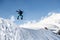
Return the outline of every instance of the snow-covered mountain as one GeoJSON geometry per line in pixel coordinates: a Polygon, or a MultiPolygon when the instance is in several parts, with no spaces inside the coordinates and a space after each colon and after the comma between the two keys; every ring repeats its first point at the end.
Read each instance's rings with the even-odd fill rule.
{"type": "Polygon", "coordinates": [[[55,34],[50,30],[42,29],[42,28],[37,30],[25,28],[20,27],[13,22],[13,21],[6,19],[0,18],[0,40],[60,40],[60,36],[55,34]]]}

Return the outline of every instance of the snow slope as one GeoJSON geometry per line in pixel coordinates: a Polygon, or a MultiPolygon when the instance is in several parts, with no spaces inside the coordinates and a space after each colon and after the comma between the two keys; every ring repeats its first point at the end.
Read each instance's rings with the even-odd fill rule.
{"type": "Polygon", "coordinates": [[[6,19],[0,18],[0,40],[60,40],[60,36],[53,33],[52,31],[44,29],[39,29],[37,30],[25,28],[20,27],[10,20],[6,19]]]}

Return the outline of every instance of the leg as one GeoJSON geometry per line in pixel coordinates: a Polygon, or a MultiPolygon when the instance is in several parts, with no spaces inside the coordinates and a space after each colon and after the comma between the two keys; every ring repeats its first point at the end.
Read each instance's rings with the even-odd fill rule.
{"type": "Polygon", "coordinates": [[[19,16],[16,18],[19,19],[19,16]]]}
{"type": "Polygon", "coordinates": [[[21,20],[23,20],[23,14],[21,17],[21,20]]]}

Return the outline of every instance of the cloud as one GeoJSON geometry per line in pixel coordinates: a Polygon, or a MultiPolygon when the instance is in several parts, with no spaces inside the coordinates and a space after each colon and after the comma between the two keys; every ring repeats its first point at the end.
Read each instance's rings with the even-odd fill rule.
{"type": "Polygon", "coordinates": [[[15,21],[15,17],[13,16],[11,16],[10,20],[13,21],[15,21]]]}
{"type": "Polygon", "coordinates": [[[38,29],[46,27],[51,27],[48,25],[53,25],[60,26],[60,13],[49,12],[47,16],[43,17],[41,20],[37,21],[33,20],[34,21],[28,21],[28,22],[21,25],[19,26],[22,27],[32,29],[38,29]]]}

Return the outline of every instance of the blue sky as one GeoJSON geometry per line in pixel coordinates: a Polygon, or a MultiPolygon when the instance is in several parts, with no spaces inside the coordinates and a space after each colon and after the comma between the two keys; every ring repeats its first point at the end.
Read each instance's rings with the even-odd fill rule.
{"type": "Polygon", "coordinates": [[[19,15],[17,14],[16,10],[20,9],[24,11],[24,15],[23,13],[24,17],[24,20],[39,20],[42,16],[46,16],[49,12],[60,12],[60,0],[0,0],[0,17],[7,18],[8,18],[13,15],[16,17],[19,15]]]}

